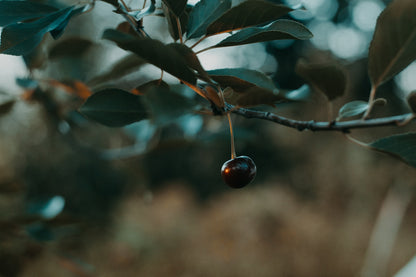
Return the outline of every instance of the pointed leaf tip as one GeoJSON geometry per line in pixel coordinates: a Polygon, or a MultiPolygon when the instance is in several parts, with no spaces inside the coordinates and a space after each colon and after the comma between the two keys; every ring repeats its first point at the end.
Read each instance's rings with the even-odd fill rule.
{"type": "Polygon", "coordinates": [[[147,62],[154,65],[180,79],[191,84],[196,84],[196,75],[188,66],[186,59],[177,51],[168,45],[164,44],[160,41],[148,38],[140,38],[125,34],[112,29],[106,29],[103,35],[103,38],[113,41],[122,49],[133,52],[147,62]]]}
{"type": "Polygon", "coordinates": [[[139,121],[148,117],[148,113],[139,96],[130,93],[119,89],[105,89],[95,93],[90,97],[87,100],[80,109],[80,112],[89,118],[97,122],[110,127],[120,127],[139,121]]]}
{"type": "Polygon", "coordinates": [[[188,30],[187,36],[189,39],[198,37],[202,36],[206,33],[207,27],[229,9],[231,8],[231,0],[201,0],[195,5],[189,15],[188,30]]]}
{"type": "Polygon", "coordinates": [[[260,0],[249,0],[251,1],[246,1],[228,10],[217,19],[210,24],[207,28],[206,35],[212,35],[227,32],[244,28],[268,23],[277,19],[293,10],[293,9],[284,5],[276,4],[268,1],[260,0]]]}
{"type": "Polygon", "coordinates": [[[357,100],[358,101],[354,101],[344,104],[339,111],[339,115],[337,119],[338,120],[344,118],[355,116],[359,115],[364,113],[368,108],[369,107],[368,102],[357,100]]]}
{"type": "Polygon", "coordinates": [[[395,157],[400,159],[410,165],[416,168],[416,133],[407,133],[403,134],[395,135],[380,139],[369,144],[375,150],[389,154],[395,157]]]}
{"type": "Polygon", "coordinates": [[[252,27],[244,29],[228,37],[217,44],[213,47],[221,47],[234,46],[268,41],[288,39],[304,40],[309,39],[313,36],[311,32],[302,24],[292,20],[280,19],[282,20],[277,20],[272,23],[263,27],[252,27]]]}

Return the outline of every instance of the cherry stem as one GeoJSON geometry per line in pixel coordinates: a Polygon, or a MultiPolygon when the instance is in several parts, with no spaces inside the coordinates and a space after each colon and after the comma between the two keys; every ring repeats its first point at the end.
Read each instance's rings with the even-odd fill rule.
{"type": "Polygon", "coordinates": [[[164,74],[164,70],[161,70],[161,75],[158,81],[158,85],[160,85],[162,83],[164,74]]]}
{"type": "Polygon", "coordinates": [[[227,113],[227,116],[229,125],[231,141],[231,159],[234,159],[236,156],[235,148],[234,135],[232,124],[231,116],[230,113],[227,113]]]}

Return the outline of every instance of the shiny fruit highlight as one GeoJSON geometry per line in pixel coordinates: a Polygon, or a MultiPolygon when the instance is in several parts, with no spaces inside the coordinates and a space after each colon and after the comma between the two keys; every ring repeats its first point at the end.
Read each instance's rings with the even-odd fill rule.
{"type": "Polygon", "coordinates": [[[221,169],[221,174],[224,181],[227,185],[233,188],[241,188],[249,184],[254,178],[256,174],[256,166],[254,162],[250,157],[246,156],[240,156],[233,159],[226,161],[223,165],[221,169]]]}

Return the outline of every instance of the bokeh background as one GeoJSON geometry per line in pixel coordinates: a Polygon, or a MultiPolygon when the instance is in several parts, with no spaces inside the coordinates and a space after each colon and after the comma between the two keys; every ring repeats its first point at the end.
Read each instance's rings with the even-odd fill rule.
{"type": "MultiPolygon", "coordinates": [[[[33,76],[40,80],[65,82],[77,80],[86,84],[127,54],[110,43],[100,39],[103,29],[116,27],[124,18],[112,12],[112,6],[98,1],[93,12],[72,19],[65,34],[58,42],[46,37],[33,56],[25,59],[0,54],[0,277],[63,276],[368,276],[415,276],[408,267],[397,274],[416,254],[416,229],[415,170],[391,157],[360,147],[334,132],[302,132],[265,121],[248,119],[233,115],[237,154],[251,156],[256,163],[258,172],[255,180],[243,190],[229,189],[221,180],[220,167],[230,156],[229,129],[225,118],[196,114],[184,115],[161,126],[147,120],[121,128],[108,128],[86,120],[76,111],[83,101],[61,88],[28,94],[27,79],[24,88],[15,79],[33,76]],[[83,43],[87,46],[68,54],[69,49],[83,43]]],[[[306,42],[281,41],[206,51],[199,56],[205,68],[243,67],[260,70],[270,75],[280,89],[297,89],[305,83],[294,71],[299,57],[314,62],[336,61],[348,71],[348,88],[345,96],[333,102],[334,111],[353,99],[367,100],[370,88],[366,57],[377,17],[390,1],[372,0],[287,0],[277,1],[292,6],[303,5],[305,9],[290,13],[289,17],[305,24],[314,33],[314,38],[306,42]]],[[[381,116],[409,112],[403,97],[416,88],[416,64],[413,63],[393,80],[382,86],[378,93],[388,101],[388,105],[376,109],[375,114],[381,116]]],[[[278,114],[301,120],[328,120],[328,105],[323,96],[316,95],[304,103],[279,104],[274,110],[278,114]]],[[[149,80],[158,78],[159,71],[150,65],[121,78],[109,79],[105,86],[131,89],[149,80]]],[[[391,134],[414,130],[414,124],[403,128],[392,127],[353,131],[353,137],[366,142],[391,134]]],[[[155,38],[171,43],[166,23],[162,17],[150,16],[144,19],[145,30],[155,38]]],[[[126,1],[133,7],[142,7],[142,1],[126,1]]],[[[213,38],[201,44],[202,48],[222,38],[213,38]]],[[[174,83],[176,79],[166,76],[166,81],[174,83]]]]}

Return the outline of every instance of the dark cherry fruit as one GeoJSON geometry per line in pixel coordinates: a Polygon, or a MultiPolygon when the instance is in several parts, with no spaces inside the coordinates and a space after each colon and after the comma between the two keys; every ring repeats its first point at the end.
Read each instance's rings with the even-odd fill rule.
{"type": "Polygon", "coordinates": [[[233,159],[226,161],[223,165],[221,169],[221,174],[223,179],[227,185],[233,188],[241,188],[249,184],[254,178],[256,174],[256,166],[254,162],[250,157],[246,156],[240,156],[233,159]]]}

